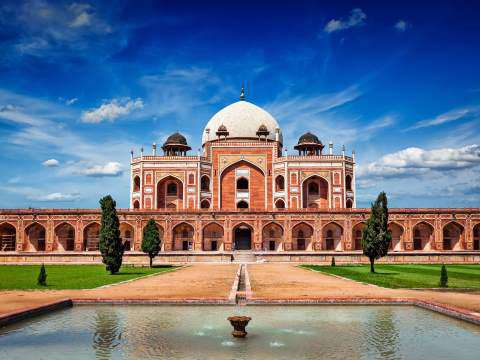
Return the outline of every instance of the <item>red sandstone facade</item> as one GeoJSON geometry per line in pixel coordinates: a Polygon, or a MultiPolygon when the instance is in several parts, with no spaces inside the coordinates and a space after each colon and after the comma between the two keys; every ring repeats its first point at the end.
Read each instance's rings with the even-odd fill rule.
{"type": "MultiPolygon", "coordinates": [[[[358,256],[361,252],[361,230],[368,215],[369,209],[356,209],[355,176],[355,155],[347,156],[344,149],[338,154],[333,154],[333,145],[329,144],[328,154],[324,154],[323,145],[315,135],[308,133],[302,136],[295,148],[299,155],[288,155],[283,143],[281,131],[275,119],[265,111],[242,99],[218,112],[209,122],[203,133],[203,155],[187,156],[189,147],[184,137],[177,133],[171,136],[162,147],[163,155],[157,155],[155,144],[151,154],[131,158],[131,175],[130,210],[118,210],[121,226],[121,235],[129,255],[137,254],[140,250],[143,229],[149,219],[154,217],[162,236],[162,253],[200,254],[228,254],[235,250],[251,250],[258,255],[279,254],[348,254],[358,256]]],[[[20,209],[16,210],[0,210],[0,260],[11,255],[48,254],[98,254],[98,238],[100,223],[100,211],[95,209],[55,210],[20,209]]],[[[391,253],[412,255],[426,253],[436,254],[434,261],[444,261],[453,253],[479,260],[480,238],[480,209],[390,209],[390,229],[392,233],[391,253]]]]}

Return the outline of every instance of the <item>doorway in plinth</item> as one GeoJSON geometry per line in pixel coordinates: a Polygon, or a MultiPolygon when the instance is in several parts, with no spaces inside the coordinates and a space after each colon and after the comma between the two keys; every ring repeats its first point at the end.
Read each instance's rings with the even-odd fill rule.
{"type": "Polygon", "coordinates": [[[241,224],[234,228],[234,242],[235,250],[251,250],[252,246],[252,228],[244,224],[241,224]]]}

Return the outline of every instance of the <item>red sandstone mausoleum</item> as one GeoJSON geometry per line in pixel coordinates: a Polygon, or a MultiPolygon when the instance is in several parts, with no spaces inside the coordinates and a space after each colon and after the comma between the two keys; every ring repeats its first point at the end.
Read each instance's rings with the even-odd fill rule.
{"type": "MultiPolygon", "coordinates": [[[[333,144],[324,145],[315,134],[308,132],[301,136],[291,152],[284,146],[281,128],[273,116],[261,108],[245,100],[243,89],[240,100],[222,109],[209,120],[202,134],[203,154],[195,156],[187,155],[191,147],[180,133],[171,134],[161,148],[162,154],[153,143],[151,155],[131,153],[131,176],[130,209],[119,209],[121,235],[126,247],[125,261],[142,262],[147,260],[140,250],[143,229],[149,219],[154,218],[161,233],[162,250],[159,256],[160,261],[229,261],[240,253],[254,260],[328,262],[333,254],[339,262],[363,262],[360,240],[362,230],[370,209],[356,209],[355,168],[355,154],[347,155],[343,147],[340,154],[333,154],[333,144]]],[[[0,209],[0,262],[9,263],[40,262],[99,262],[98,239],[100,224],[100,209],[0,209]]],[[[424,208],[420,209],[390,209],[391,251],[385,262],[480,262],[480,209],[449,209],[424,208]]]]}

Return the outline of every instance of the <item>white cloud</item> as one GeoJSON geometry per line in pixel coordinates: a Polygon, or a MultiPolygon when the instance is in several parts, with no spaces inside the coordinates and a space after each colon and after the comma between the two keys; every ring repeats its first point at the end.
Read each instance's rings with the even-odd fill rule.
{"type": "Polygon", "coordinates": [[[406,129],[407,131],[422,128],[440,125],[450,122],[460,120],[477,116],[480,116],[480,106],[469,106],[471,107],[466,107],[455,109],[449,111],[439,115],[434,118],[422,120],[418,122],[412,126],[406,129]]]}
{"type": "Polygon", "coordinates": [[[55,167],[59,166],[59,161],[55,159],[51,158],[53,159],[49,159],[43,162],[42,164],[47,167],[55,167]]]}
{"type": "Polygon", "coordinates": [[[409,28],[412,26],[406,21],[404,20],[400,20],[396,22],[394,26],[395,29],[400,32],[404,32],[409,28]]]}
{"type": "Polygon", "coordinates": [[[360,166],[358,170],[358,175],[366,177],[371,176],[387,178],[390,177],[396,177],[413,176],[426,174],[432,171],[445,171],[471,168],[480,165],[480,145],[473,144],[458,148],[444,148],[429,150],[413,147],[382,156],[379,160],[370,163],[364,166],[360,166]]]}
{"type": "Polygon", "coordinates": [[[119,176],[123,173],[122,165],[118,162],[109,162],[103,165],[95,165],[87,166],[83,168],[79,167],[75,172],[82,175],[93,177],[114,177],[119,176]]]}
{"type": "Polygon", "coordinates": [[[80,199],[81,198],[79,193],[67,193],[56,192],[48,194],[33,196],[28,196],[27,199],[43,202],[72,202],[80,199]]]}
{"type": "Polygon", "coordinates": [[[112,122],[119,117],[127,115],[134,110],[142,109],[144,106],[142,99],[139,98],[135,99],[126,98],[124,99],[114,99],[109,102],[102,104],[99,108],[86,111],[82,112],[82,121],[86,123],[100,123],[104,121],[110,121],[112,122]]]}
{"type": "Polygon", "coordinates": [[[324,27],[324,31],[328,33],[332,33],[338,31],[345,30],[350,28],[364,25],[367,17],[365,13],[359,8],[354,8],[356,9],[351,10],[350,15],[348,19],[333,19],[328,22],[324,27]]]}

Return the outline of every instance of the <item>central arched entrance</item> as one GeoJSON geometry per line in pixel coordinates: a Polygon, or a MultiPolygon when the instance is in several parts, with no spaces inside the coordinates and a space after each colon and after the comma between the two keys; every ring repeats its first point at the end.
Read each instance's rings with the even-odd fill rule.
{"type": "Polygon", "coordinates": [[[243,224],[241,224],[234,228],[234,244],[235,250],[251,250],[252,234],[252,230],[250,226],[243,224]]]}

